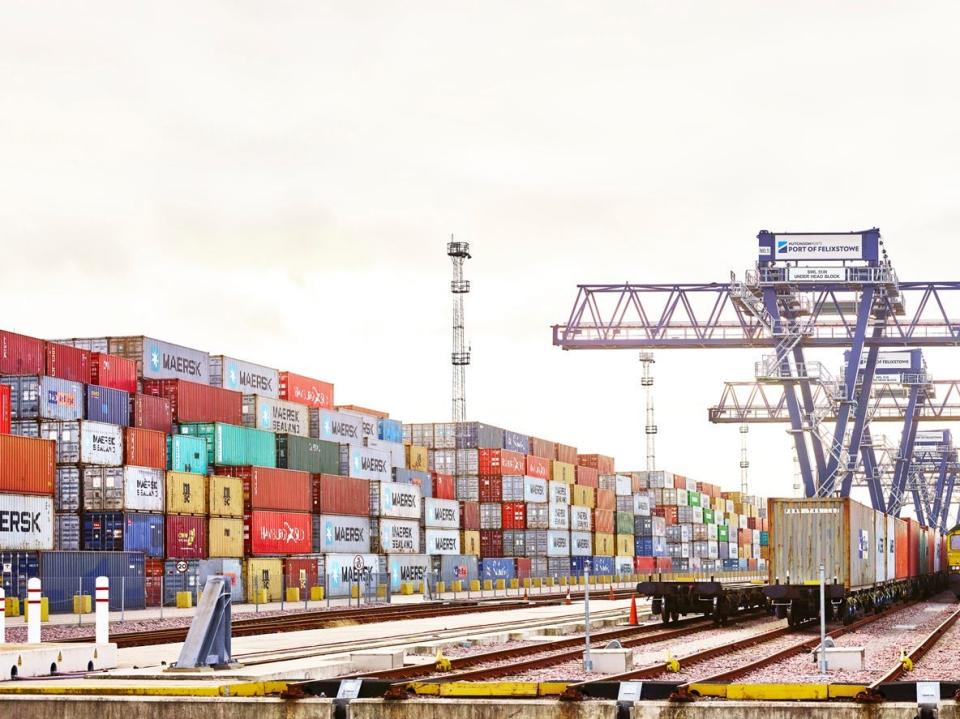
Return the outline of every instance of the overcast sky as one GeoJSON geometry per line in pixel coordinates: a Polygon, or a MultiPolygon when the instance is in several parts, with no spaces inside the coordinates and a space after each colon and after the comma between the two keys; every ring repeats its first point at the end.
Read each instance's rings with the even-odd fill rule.
{"type": "MultiPolygon", "coordinates": [[[[142,334],[332,380],[338,401],[379,407],[406,421],[441,421],[450,417],[450,264],[444,249],[450,234],[471,244],[466,320],[474,357],[467,378],[469,417],[615,456],[620,469],[644,468],[643,409],[636,352],[563,352],[551,345],[550,325],[565,320],[580,282],[723,281],[755,263],[757,230],[852,230],[879,225],[901,279],[955,278],[960,217],[960,43],[955,42],[960,10],[955,3],[583,2],[474,3],[8,2],[0,13],[0,226],[3,327],[47,337],[142,334]]],[[[725,380],[750,378],[759,351],[663,351],[655,364],[659,466],[738,489],[739,437],[736,425],[713,426],[705,419],[725,380]]],[[[783,427],[755,427],[750,433],[753,488],[765,494],[789,494],[793,483],[792,451],[783,427]]],[[[938,378],[954,374],[955,359],[945,352],[929,362],[938,378]]],[[[839,366],[839,350],[822,358],[839,366]]]]}

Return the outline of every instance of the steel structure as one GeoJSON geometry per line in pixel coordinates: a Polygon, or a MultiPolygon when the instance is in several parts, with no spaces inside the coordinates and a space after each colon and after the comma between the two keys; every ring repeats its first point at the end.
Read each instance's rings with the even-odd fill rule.
{"type": "MultiPolygon", "coordinates": [[[[873,467],[875,459],[863,443],[873,399],[879,349],[960,345],[960,282],[899,282],[876,228],[858,232],[836,233],[759,233],[758,263],[739,282],[733,274],[727,283],[581,285],[566,324],[553,326],[553,343],[566,349],[773,348],[756,367],[757,386],[775,387],[790,425],[806,496],[848,495],[859,463],[866,463],[872,503],[881,510],[887,503],[873,467]],[[828,376],[820,363],[806,361],[806,349],[837,348],[847,349],[844,373],[838,380],[828,376]]],[[[908,448],[918,419],[932,410],[928,378],[918,373],[908,384],[897,419],[905,422],[904,448],[908,448]]],[[[891,500],[904,495],[910,462],[902,459],[891,489],[891,500]]]]}
{"type": "Polygon", "coordinates": [[[469,244],[465,242],[455,242],[452,234],[451,240],[447,245],[447,255],[451,258],[453,274],[450,286],[453,299],[452,334],[452,350],[451,354],[452,374],[452,422],[466,422],[465,374],[466,366],[470,365],[470,351],[466,344],[464,328],[464,295],[470,292],[470,282],[462,277],[464,261],[471,258],[469,244]]]}
{"type": "Polygon", "coordinates": [[[645,433],[646,439],[646,471],[652,471],[656,470],[655,447],[655,438],[658,430],[655,423],[654,408],[653,385],[654,381],[652,371],[652,366],[655,362],[653,352],[641,352],[639,356],[643,369],[641,384],[645,391],[646,415],[645,433]]]}

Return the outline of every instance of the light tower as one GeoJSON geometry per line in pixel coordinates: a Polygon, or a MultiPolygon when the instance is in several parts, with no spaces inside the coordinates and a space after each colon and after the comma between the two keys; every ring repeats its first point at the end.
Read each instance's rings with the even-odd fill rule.
{"type": "Polygon", "coordinates": [[[464,311],[463,298],[470,290],[470,282],[463,279],[463,265],[465,260],[470,258],[469,244],[465,242],[455,242],[452,234],[451,240],[447,245],[447,254],[452,260],[453,273],[450,287],[453,298],[452,333],[452,345],[451,362],[453,371],[452,384],[452,421],[457,422],[464,422],[466,418],[465,391],[465,369],[470,363],[470,352],[466,345],[464,333],[464,311]]]}
{"type": "Polygon", "coordinates": [[[657,428],[654,419],[653,379],[651,366],[655,361],[653,352],[639,352],[639,359],[643,366],[643,372],[640,385],[645,389],[646,417],[645,433],[646,437],[646,471],[655,471],[655,437],[657,433],[657,428]]]}
{"type": "Polygon", "coordinates": [[[740,459],[741,481],[741,492],[744,496],[749,494],[748,483],[748,473],[749,467],[747,437],[750,427],[746,424],[741,424],[739,429],[741,440],[741,455],[740,459]]]}

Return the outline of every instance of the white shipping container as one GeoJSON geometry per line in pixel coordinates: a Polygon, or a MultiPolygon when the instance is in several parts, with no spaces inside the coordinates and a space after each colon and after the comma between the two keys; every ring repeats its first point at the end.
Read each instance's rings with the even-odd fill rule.
{"type": "Polygon", "coordinates": [[[370,552],[371,542],[369,531],[369,518],[365,517],[334,515],[320,515],[320,533],[319,542],[321,553],[353,553],[364,554],[370,552]]]}
{"type": "Polygon", "coordinates": [[[621,576],[631,575],[635,573],[633,557],[625,556],[615,556],[615,574],[621,576]]]}
{"type": "Polygon", "coordinates": [[[124,509],[147,512],[163,512],[165,496],[165,472],[161,469],[127,465],[123,468],[124,498],[124,509]]]}
{"type": "Polygon", "coordinates": [[[549,530],[547,533],[547,556],[570,556],[570,532],[563,530],[549,530]]]}
{"type": "Polygon", "coordinates": [[[379,570],[379,557],[375,554],[336,553],[324,555],[324,563],[327,585],[327,591],[330,596],[349,596],[351,592],[351,587],[358,582],[365,586],[372,583],[379,570]]]}
{"type": "Polygon", "coordinates": [[[548,529],[553,530],[570,530],[570,514],[568,504],[549,503],[548,508],[548,529]]]}
{"type": "Polygon", "coordinates": [[[676,502],[676,506],[688,506],[689,503],[687,490],[682,488],[678,488],[675,490],[676,502]]]}
{"type": "Polygon", "coordinates": [[[524,492],[523,501],[530,503],[548,503],[547,480],[528,476],[524,476],[524,492]]]}
{"type": "Polygon", "coordinates": [[[718,537],[718,525],[714,524],[707,525],[707,533],[708,539],[713,541],[717,541],[718,537]]]}
{"type": "Polygon", "coordinates": [[[570,550],[571,556],[592,556],[592,536],[590,532],[572,531],[570,534],[570,550]]]}
{"type": "Polygon", "coordinates": [[[875,577],[876,582],[886,582],[889,578],[886,573],[887,563],[886,559],[887,555],[886,547],[887,543],[887,530],[886,515],[876,511],[874,518],[874,545],[873,550],[876,556],[874,561],[876,566],[875,577]]]}
{"type": "Polygon", "coordinates": [[[350,410],[342,409],[341,413],[351,415],[359,419],[361,423],[361,435],[362,439],[378,439],[378,418],[374,416],[350,410]]]}
{"type": "Polygon", "coordinates": [[[110,424],[98,422],[82,421],[80,425],[80,458],[81,464],[106,466],[123,466],[123,452],[122,427],[110,424]]]}
{"type": "Polygon", "coordinates": [[[423,582],[430,571],[431,559],[426,555],[394,555],[387,558],[386,568],[390,575],[390,584],[392,592],[399,592],[401,582],[413,582],[416,590],[418,582],[423,582]]]}
{"type": "Polygon", "coordinates": [[[309,436],[309,408],[305,405],[289,401],[254,395],[243,395],[243,422],[244,426],[270,432],[291,434],[302,436],[309,436]]]}
{"type": "Polygon", "coordinates": [[[570,506],[570,529],[575,532],[590,532],[592,529],[592,513],[590,509],[586,507],[576,506],[570,506]]]}
{"type": "Polygon", "coordinates": [[[569,485],[563,482],[555,481],[548,481],[549,502],[554,503],[570,504],[570,494],[569,485]]]}
{"type": "Polygon", "coordinates": [[[425,531],[425,540],[426,544],[425,551],[427,555],[460,555],[460,535],[458,529],[439,529],[427,528],[425,531]]]}
{"type": "Polygon", "coordinates": [[[422,500],[420,487],[416,485],[392,482],[379,482],[379,516],[393,518],[420,519],[422,510],[422,500]]]}
{"type": "MultiPolygon", "coordinates": [[[[208,353],[146,337],[142,337],[142,375],[144,379],[182,379],[203,384],[210,384],[209,373],[209,357],[208,353]]],[[[117,354],[113,347],[114,342],[128,338],[111,338],[111,353],[117,354]]]]}
{"type": "Polygon", "coordinates": [[[0,550],[18,551],[23,550],[52,550],[54,546],[53,527],[53,497],[44,497],[9,494],[0,494],[0,550]]]}
{"type": "Polygon", "coordinates": [[[628,496],[632,494],[632,480],[630,476],[617,474],[616,477],[616,481],[615,494],[619,496],[628,496]]]}
{"type": "Polygon", "coordinates": [[[633,495],[633,513],[638,516],[650,516],[651,511],[650,500],[648,494],[638,493],[633,495]]]}
{"type": "Polygon", "coordinates": [[[406,462],[404,446],[402,443],[392,442],[384,440],[380,440],[375,437],[368,437],[365,446],[388,453],[392,467],[404,467],[406,462]]]}
{"type": "Polygon", "coordinates": [[[886,523],[885,530],[887,538],[886,575],[889,581],[896,578],[895,551],[896,519],[890,515],[882,514],[885,518],[886,523]]]}
{"type": "Polygon", "coordinates": [[[685,489],[690,492],[697,491],[697,485],[696,480],[690,478],[686,478],[685,483],[685,489]]]}
{"type": "Polygon", "coordinates": [[[349,456],[349,476],[356,478],[387,482],[392,481],[392,465],[389,453],[372,448],[357,446],[350,446],[347,448],[342,446],[341,450],[347,449],[349,456]]]}
{"type": "Polygon", "coordinates": [[[424,526],[428,528],[459,529],[460,523],[460,508],[458,500],[450,500],[430,498],[423,498],[424,516],[423,515],[424,526]]]}
{"type": "Polygon", "coordinates": [[[420,554],[420,544],[419,521],[384,519],[378,519],[378,532],[380,543],[380,552],[386,554],[420,554]]]}
{"type": "Polygon", "coordinates": [[[215,386],[249,395],[257,395],[273,398],[279,398],[279,375],[278,370],[221,355],[214,355],[209,357],[210,375],[210,384],[215,386]]]}
{"type": "Polygon", "coordinates": [[[324,409],[317,409],[318,438],[326,441],[363,446],[363,422],[359,417],[350,414],[324,409]]]}

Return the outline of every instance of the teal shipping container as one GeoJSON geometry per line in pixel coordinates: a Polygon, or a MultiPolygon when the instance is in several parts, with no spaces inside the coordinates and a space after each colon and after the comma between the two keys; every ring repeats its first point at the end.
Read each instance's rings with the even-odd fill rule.
{"type": "Polygon", "coordinates": [[[340,451],[337,443],[312,438],[289,434],[276,434],[277,466],[288,469],[304,471],[316,474],[320,473],[340,475],[340,451]]]}
{"type": "Polygon", "coordinates": [[[189,423],[179,425],[181,433],[202,438],[206,443],[208,464],[232,466],[244,466],[251,465],[265,467],[277,467],[277,447],[274,433],[245,427],[220,423],[189,423]]]}
{"type": "Polygon", "coordinates": [[[183,435],[167,435],[167,469],[172,471],[202,474],[206,474],[208,466],[208,456],[206,442],[202,437],[183,435]]]}

